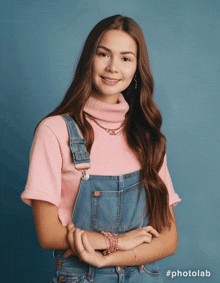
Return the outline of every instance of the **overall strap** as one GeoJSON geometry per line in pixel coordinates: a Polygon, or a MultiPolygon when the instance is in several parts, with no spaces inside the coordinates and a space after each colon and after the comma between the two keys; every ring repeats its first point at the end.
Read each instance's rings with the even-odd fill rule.
{"type": "Polygon", "coordinates": [[[65,121],[66,122],[69,134],[69,136],[70,142],[69,140],[71,151],[73,156],[73,160],[75,165],[86,163],[90,163],[90,157],[88,152],[87,152],[85,144],[86,144],[86,140],[83,138],[81,138],[77,128],[76,123],[71,116],[66,115],[62,115],[62,116],[65,121]]]}

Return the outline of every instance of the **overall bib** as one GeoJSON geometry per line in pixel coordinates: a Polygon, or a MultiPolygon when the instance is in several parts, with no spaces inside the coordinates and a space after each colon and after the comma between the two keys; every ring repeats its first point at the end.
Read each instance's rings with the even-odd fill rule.
{"type": "MultiPolygon", "coordinates": [[[[105,231],[118,234],[127,232],[140,227],[146,226],[148,218],[146,212],[146,199],[145,188],[139,189],[140,170],[127,174],[117,176],[89,175],[83,169],[82,177],[78,194],[74,209],[72,220],[76,227],[85,230],[97,232],[105,231]]],[[[54,276],[51,281],[51,283],[65,282],[70,283],[78,282],[111,283],[141,283],[150,282],[161,283],[162,281],[157,263],[156,262],[145,265],[138,266],[118,267],[114,266],[110,267],[96,268],[83,262],[76,256],[71,256],[65,259],[62,257],[66,250],[54,250],[54,256],[55,260],[54,267],[54,276]]],[[[73,160],[76,167],[85,163],[90,163],[90,157],[85,146],[86,141],[80,137],[74,120],[70,116],[64,115],[63,116],[68,128],[70,139],[70,146],[73,156],[73,160]]]]}

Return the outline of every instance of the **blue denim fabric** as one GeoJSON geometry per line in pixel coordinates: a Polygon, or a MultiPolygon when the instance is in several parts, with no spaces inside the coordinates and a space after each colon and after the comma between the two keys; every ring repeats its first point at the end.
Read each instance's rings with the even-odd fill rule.
{"type": "Polygon", "coordinates": [[[125,267],[121,269],[119,267],[115,267],[95,268],[85,263],[80,261],[77,256],[72,256],[68,258],[62,258],[65,251],[55,251],[54,254],[55,261],[54,266],[54,276],[50,283],[57,283],[66,282],[70,283],[79,282],[89,283],[87,282],[101,283],[105,282],[106,283],[143,283],[147,282],[152,283],[162,283],[160,272],[158,268],[157,263],[153,263],[143,266],[131,266],[125,267]]]}
{"type": "MultiPolygon", "coordinates": [[[[146,196],[144,187],[139,189],[140,171],[136,171],[131,173],[118,176],[108,176],[90,175],[88,180],[81,180],[81,182],[74,210],[72,221],[76,227],[86,230],[98,232],[104,231],[114,233],[123,233],[141,227],[146,226],[148,218],[146,211],[146,196]]],[[[122,268],[116,267],[111,267],[97,268],[80,261],[75,255],[65,259],[61,256],[66,252],[62,250],[58,250],[53,252],[55,260],[54,267],[54,276],[51,283],[66,282],[81,282],[114,283],[118,282],[123,283],[142,283],[146,282],[153,283],[161,283],[162,281],[159,268],[156,262],[141,266],[130,266],[122,268]]],[[[76,127],[75,123],[71,117],[64,115],[63,117],[66,121],[70,137],[70,145],[73,155],[74,164],[83,164],[88,162],[89,156],[76,127]],[[76,151],[77,153],[77,163],[76,162],[76,151]]]]}
{"type": "Polygon", "coordinates": [[[82,180],[81,183],[76,205],[75,205],[73,217],[73,223],[78,227],[84,230],[89,230],[98,232],[105,231],[113,233],[122,233],[143,226],[144,222],[147,223],[145,200],[145,190],[142,188],[139,196],[139,188],[138,184],[139,176],[139,171],[121,176],[100,176],[90,175],[88,180],[82,180]],[[100,192],[98,197],[95,192],[100,192]]]}
{"type": "Polygon", "coordinates": [[[69,116],[67,115],[63,115],[64,120],[65,119],[67,126],[69,134],[70,142],[70,147],[72,152],[74,164],[89,163],[90,163],[90,157],[85,147],[86,140],[80,137],[79,133],[74,120],[69,116]]]}

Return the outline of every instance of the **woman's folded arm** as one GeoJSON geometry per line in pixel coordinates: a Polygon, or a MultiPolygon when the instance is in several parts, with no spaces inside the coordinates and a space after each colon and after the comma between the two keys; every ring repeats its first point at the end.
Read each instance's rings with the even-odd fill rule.
{"type": "MultiPolygon", "coordinates": [[[[152,233],[153,237],[149,240],[149,229],[147,227],[139,228],[130,232],[118,235],[119,241],[119,248],[124,250],[119,250],[109,255],[101,257],[103,261],[99,266],[114,266],[121,265],[119,266],[139,265],[146,264],[174,254],[176,251],[178,243],[178,237],[174,214],[172,205],[170,208],[174,220],[172,222],[171,229],[165,228],[160,234],[158,238],[156,232],[152,233]],[[140,240],[137,240],[139,236],[140,240]]],[[[32,200],[32,206],[38,240],[42,248],[48,249],[67,250],[71,248],[72,254],[76,255],[74,229],[73,227],[71,234],[68,230],[68,228],[62,225],[58,217],[58,207],[48,202],[37,200],[32,200]],[[67,238],[68,233],[72,236],[68,239],[71,239],[71,243],[67,238]]],[[[107,249],[107,242],[104,236],[100,233],[89,231],[84,231],[87,237],[89,245],[95,250],[102,250],[107,249]]],[[[87,262],[87,260],[81,259],[87,262]]]]}
{"type": "Polygon", "coordinates": [[[132,250],[124,251],[117,251],[107,256],[104,263],[104,266],[118,266],[141,265],[150,263],[172,255],[176,252],[178,244],[178,236],[175,218],[173,210],[173,206],[171,204],[170,209],[173,219],[170,229],[166,228],[161,232],[159,237],[153,237],[151,243],[143,243],[139,245],[132,250]]]}
{"type": "MultiPolygon", "coordinates": [[[[32,200],[32,207],[35,224],[38,240],[42,248],[47,249],[51,249],[66,250],[71,248],[72,254],[76,254],[74,246],[74,232],[75,228],[72,224],[72,228],[68,230],[67,227],[63,226],[59,219],[58,214],[58,207],[51,203],[45,201],[37,200],[32,200]]],[[[151,242],[152,236],[158,237],[159,235],[157,231],[151,227],[147,226],[148,227],[139,228],[129,232],[118,235],[118,246],[119,250],[130,250],[135,247],[144,242],[151,242]]],[[[101,233],[89,231],[84,231],[86,234],[89,242],[92,247],[96,250],[103,250],[107,249],[108,245],[108,241],[101,233]]]]}
{"type": "MultiPolygon", "coordinates": [[[[32,200],[32,207],[35,224],[38,240],[42,248],[46,249],[50,249],[65,250],[69,249],[69,244],[67,238],[68,231],[67,227],[63,226],[59,219],[58,214],[58,207],[49,202],[38,200],[32,200]]],[[[89,242],[95,250],[99,250],[106,249],[107,245],[104,236],[100,233],[86,231],[89,242]]]]}

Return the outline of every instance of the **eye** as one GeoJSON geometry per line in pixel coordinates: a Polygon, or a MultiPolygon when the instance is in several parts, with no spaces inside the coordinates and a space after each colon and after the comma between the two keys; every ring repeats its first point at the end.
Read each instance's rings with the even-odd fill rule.
{"type": "Polygon", "coordinates": [[[108,54],[103,52],[101,52],[97,54],[101,57],[108,57],[108,54]]]}
{"type": "Polygon", "coordinates": [[[123,61],[127,62],[131,61],[131,59],[127,57],[123,57],[123,61]]]}

